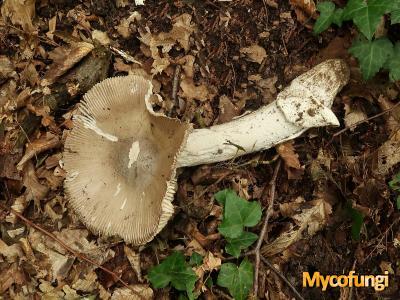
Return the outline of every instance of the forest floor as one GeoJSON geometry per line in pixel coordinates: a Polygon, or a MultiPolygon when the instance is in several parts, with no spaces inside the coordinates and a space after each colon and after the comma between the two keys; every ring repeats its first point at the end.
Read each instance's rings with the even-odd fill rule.
{"type": "MultiPolygon", "coordinates": [[[[230,299],[229,290],[216,284],[219,268],[224,261],[239,263],[246,255],[258,272],[257,298],[262,299],[294,299],[293,287],[305,299],[400,299],[400,217],[396,192],[388,184],[399,171],[399,133],[400,111],[395,105],[399,102],[400,83],[390,81],[384,71],[368,82],[363,81],[356,61],[347,51],[355,34],[354,26],[333,27],[318,36],[311,32],[317,15],[313,0],[279,1],[147,0],[139,7],[131,0],[2,0],[1,4],[0,28],[0,299],[176,299],[185,295],[171,287],[156,289],[150,283],[147,275],[150,269],[176,250],[190,257],[195,251],[205,258],[194,268],[198,277],[194,292],[201,299],[230,299]],[[134,247],[117,238],[105,238],[94,235],[81,223],[69,206],[62,187],[65,174],[61,163],[64,140],[72,128],[72,114],[84,93],[96,83],[108,77],[138,74],[153,79],[154,90],[163,98],[157,108],[168,116],[191,122],[198,128],[226,122],[246,112],[272,102],[278,93],[296,77],[321,62],[331,58],[343,58],[351,68],[351,80],[335,99],[333,110],[340,121],[340,127],[328,127],[309,130],[298,138],[277,147],[226,162],[183,169],[179,177],[174,216],[165,229],[151,242],[141,247],[134,247]],[[257,265],[251,251],[237,259],[224,252],[225,240],[217,231],[221,220],[221,206],[213,199],[216,192],[229,188],[246,200],[259,201],[264,211],[262,221],[250,230],[259,235],[271,200],[269,189],[276,168],[275,197],[264,240],[264,260],[257,265]],[[389,274],[389,286],[379,293],[372,288],[303,288],[303,272],[327,274],[347,274],[352,270],[359,274],[389,274]],[[291,287],[272,271],[269,265],[290,282],[291,287]]],[[[387,29],[391,41],[400,41],[397,27],[387,29]]],[[[335,4],[342,6],[347,2],[337,0],[335,4]]]]}

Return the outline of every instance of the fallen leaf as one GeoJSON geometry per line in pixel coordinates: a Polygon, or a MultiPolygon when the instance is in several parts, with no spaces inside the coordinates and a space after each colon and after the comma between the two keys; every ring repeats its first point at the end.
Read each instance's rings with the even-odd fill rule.
{"type": "Polygon", "coordinates": [[[92,44],[85,42],[77,42],[71,44],[68,46],[61,46],[56,48],[49,53],[49,58],[53,60],[52,64],[50,65],[43,78],[42,85],[45,86],[53,84],[57,78],[64,74],[89,53],[95,48],[92,44]]]}
{"type": "Polygon", "coordinates": [[[230,121],[235,117],[237,117],[240,113],[240,111],[232,102],[226,95],[222,95],[219,99],[219,111],[220,109],[219,115],[216,122],[218,124],[225,123],[230,121]]]}
{"type": "Polygon", "coordinates": [[[328,215],[333,211],[331,205],[322,199],[317,200],[311,201],[305,203],[305,207],[300,213],[293,216],[293,218],[298,227],[285,232],[273,241],[263,246],[261,252],[263,255],[268,257],[280,253],[294,243],[302,239],[306,236],[312,236],[326,225],[328,215]]]}
{"type": "Polygon", "coordinates": [[[35,169],[32,162],[30,161],[24,165],[23,172],[23,184],[26,188],[26,195],[27,201],[32,200],[32,198],[35,202],[37,206],[42,199],[48,194],[49,188],[46,186],[41,184],[36,174],[35,169]]]}
{"type": "Polygon", "coordinates": [[[316,6],[313,0],[290,0],[290,4],[295,8],[296,15],[299,22],[304,23],[308,20],[309,16],[315,19],[317,18],[316,7],[316,6]]]}
{"type": "Polygon", "coordinates": [[[391,136],[389,140],[388,140],[379,147],[377,153],[377,167],[373,168],[373,172],[378,175],[386,176],[392,169],[396,165],[400,162],[400,132],[399,130],[391,136]]]}
{"type": "Polygon", "coordinates": [[[196,27],[191,21],[191,15],[185,13],[172,20],[172,29],[168,32],[162,32],[158,34],[151,34],[149,27],[144,30],[139,30],[140,36],[140,40],[144,45],[148,46],[153,60],[152,69],[151,73],[156,74],[160,73],[168,67],[170,63],[170,59],[168,53],[175,44],[179,44],[186,52],[189,51],[189,36],[195,31],[196,27]],[[161,50],[162,56],[160,56],[159,47],[161,50]]]}
{"type": "MultiPolygon", "coordinates": [[[[355,124],[364,120],[368,118],[367,117],[366,113],[359,108],[357,107],[353,107],[353,105],[352,104],[345,101],[343,101],[344,103],[345,115],[344,120],[346,127],[350,127],[355,124]]],[[[354,131],[355,127],[354,128],[350,128],[350,131],[354,131]]]]}
{"type": "Polygon", "coordinates": [[[59,147],[60,145],[61,147],[61,142],[58,136],[52,134],[52,133],[48,132],[47,133],[43,135],[38,139],[30,143],[28,143],[26,149],[25,154],[17,165],[18,170],[22,170],[23,167],[25,163],[35,156],[42,152],[59,147]]]}
{"type": "Polygon", "coordinates": [[[101,44],[105,46],[110,44],[111,42],[110,38],[108,37],[107,33],[99,30],[93,30],[92,33],[92,39],[97,41],[101,44]]]}
{"type": "Polygon", "coordinates": [[[261,64],[263,60],[267,57],[266,50],[262,47],[258,45],[251,45],[253,46],[242,48],[240,49],[240,53],[242,53],[246,55],[249,60],[255,62],[259,64],[261,64]]]}
{"type": "Polygon", "coordinates": [[[111,300],[124,300],[129,299],[134,300],[149,299],[153,299],[154,295],[153,296],[153,291],[148,285],[144,284],[136,284],[134,285],[130,285],[130,289],[126,287],[122,288],[119,288],[115,289],[111,297],[111,300]],[[138,296],[140,295],[141,297],[138,296]]]}
{"type": "Polygon", "coordinates": [[[24,31],[31,33],[36,29],[33,24],[32,20],[35,14],[35,0],[5,0],[1,8],[1,13],[4,19],[10,18],[12,25],[21,25],[24,31]]]}
{"type": "Polygon", "coordinates": [[[200,85],[196,86],[193,81],[193,80],[186,78],[186,79],[180,81],[180,87],[182,90],[182,92],[179,92],[180,96],[190,100],[196,99],[194,100],[205,101],[210,100],[215,96],[215,92],[210,90],[208,86],[204,85],[200,85]]]}
{"type": "Polygon", "coordinates": [[[12,76],[12,75],[14,72],[14,66],[10,59],[6,56],[4,55],[0,55],[0,83],[1,85],[2,81],[7,79],[12,76]]]}
{"type": "Polygon", "coordinates": [[[298,154],[296,153],[293,145],[293,141],[292,140],[279,144],[276,148],[277,152],[284,161],[286,166],[292,168],[296,169],[300,169],[301,167],[298,154]]]}
{"type": "Polygon", "coordinates": [[[139,282],[143,282],[143,279],[141,271],[141,267],[140,262],[141,264],[140,257],[140,253],[136,252],[129,247],[125,245],[124,248],[124,252],[129,261],[132,268],[137,276],[139,282]]]}
{"type": "Polygon", "coordinates": [[[124,38],[126,39],[130,37],[132,34],[130,27],[131,23],[137,22],[141,20],[141,18],[142,18],[140,13],[136,11],[134,11],[128,18],[124,19],[121,20],[118,26],[115,27],[115,28],[120,35],[124,38]]]}

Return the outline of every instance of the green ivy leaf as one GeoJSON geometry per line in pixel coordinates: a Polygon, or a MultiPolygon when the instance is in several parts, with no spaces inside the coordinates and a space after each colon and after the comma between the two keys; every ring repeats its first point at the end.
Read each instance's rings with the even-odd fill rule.
{"type": "Polygon", "coordinates": [[[386,38],[383,38],[372,41],[364,41],[360,40],[354,42],[352,46],[348,51],[357,58],[359,62],[364,79],[367,80],[373,77],[384,65],[387,59],[392,56],[393,52],[393,46],[391,42],[386,38]]]}
{"type": "Polygon", "coordinates": [[[232,238],[227,238],[227,242],[228,242],[225,248],[226,252],[231,255],[235,257],[239,257],[241,250],[245,249],[252,245],[258,238],[258,235],[253,233],[244,231],[239,237],[231,239],[232,238]]]}
{"type": "Polygon", "coordinates": [[[202,256],[198,253],[197,252],[193,252],[190,258],[189,264],[192,266],[200,266],[202,264],[203,260],[203,256],[202,256]]]}
{"type": "Polygon", "coordinates": [[[253,267],[251,263],[245,258],[241,263],[239,267],[231,263],[226,263],[221,265],[221,269],[217,279],[217,283],[219,286],[227,288],[235,300],[246,300],[250,290],[253,285],[253,267]]]}
{"type": "Polygon", "coordinates": [[[320,13],[320,15],[315,24],[313,28],[314,34],[318,34],[326,30],[333,22],[335,11],[336,5],[332,2],[328,1],[326,2],[322,2],[317,5],[317,9],[320,13]]]}
{"type": "Polygon", "coordinates": [[[400,80],[400,42],[397,42],[394,48],[393,54],[388,59],[385,64],[385,68],[389,70],[389,76],[392,81],[395,81],[400,80]]]}
{"type": "Polygon", "coordinates": [[[343,20],[344,10],[341,8],[337,9],[336,9],[334,14],[333,17],[333,23],[340,27],[342,26],[343,20]]]}
{"type": "Polygon", "coordinates": [[[349,20],[353,19],[353,21],[361,32],[370,40],[371,40],[380,21],[382,16],[393,9],[393,5],[392,0],[350,0],[347,4],[344,10],[343,15],[343,20],[349,20]]]}
{"type": "Polygon", "coordinates": [[[253,227],[260,221],[262,213],[261,206],[258,202],[250,202],[243,199],[239,197],[236,193],[232,191],[228,191],[225,195],[226,195],[225,201],[221,200],[221,202],[225,202],[223,220],[219,227],[219,231],[224,237],[231,238],[236,238],[240,236],[243,232],[243,227],[253,227]]]}
{"type": "Polygon", "coordinates": [[[389,186],[392,190],[396,191],[400,191],[400,172],[398,173],[393,177],[391,181],[389,181],[389,186]]]}
{"type": "Polygon", "coordinates": [[[176,289],[180,291],[186,291],[188,295],[189,299],[194,299],[193,292],[197,278],[196,274],[186,262],[184,255],[180,252],[174,252],[161,263],[150,270],[148,276],[149,279],[154,288],[162,288],[166,287],[170,283],[176,289]]]}
{"type": "Polygon", "coordinates": [[[391,22],[392,26],[394,24],[400,23],[400,0],[394,0],[391,12],[391,22]]]}

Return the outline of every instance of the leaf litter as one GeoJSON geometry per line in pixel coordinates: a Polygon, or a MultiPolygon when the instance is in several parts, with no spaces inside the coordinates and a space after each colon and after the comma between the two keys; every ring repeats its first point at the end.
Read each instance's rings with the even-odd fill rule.
{"type": "MultiPolygon", "coordinates": [[[[349,54],[351,29],[332,27],[317,37],[312,34],[312,25],[317,17],[316,9],[325,14],[326,20],[335,23],[335,16],[320,10],[314,1],[253,1],[235,2],[147,1],[139,4],[124,0],[74,3],[69,1],[37,0],[6,0],[1,3],[0,36],[0,184],[1,215],[0,255],[1,261],[0,292],[10,298],[19,299],[33,294],[41,298],[74,299],[85,296],[103,299],[160,299],[164,296],[177,298],[180,290],[214,299],[223,293],[241,299],[252,290],[254,265],[252,256],[235,263],[224,261],[253,247],[260,231],[260,212],[268,207],[265,193],[276,159],[284,160],[286,172],[280,172],[277,179],[277,195],[262,252],[307,298],[346,299],[343,290],[332,289],[325,293],[302,289],[299,274],[306,269],[333,274],[351,270],[364,274],[379,266],[382,272],[393,267],[398,258],[397,190],[387,185],[399,171],[399,119],[397,106],[400,89],[397,81],[390,83],[377,80],[363,82],[356,64],[349,54]],[[70,115],[84,92],[103,78],[116,75],[139,74],[151,78],[155,89],[162,97],[153,101],[156,110],[192,123],[198,128],[226,122],[274,100],[275,95],[294,78],[318,62],[337,57],[345,59],[352,69],[352,80],[335,101],[334,110],[341,123],[341,128],[326,128],[310,131],[297,139],[270,150],[216,165],[204,166],[183,170],[178,182],[177,211],[173,221],[154,241],[144,247],[132,248],[118,240],[99,237],[84,228],[70,208],[63,192],[62,145],[71,127],[70,115]],[[176,282],[177,291],[171,288],[158,289],[151,285],[152,271],[178,251],[179,266],[189,278],[190,287],[176,282]],[[255,212],[254,219],[239,215],[231,225],[225,217],[235,215],[235,210],[224,211],[225,204],[217,202],[218,192],[227,188],[235,190],[242,200],[241,205],[255,212]],[[63,242],[64,246],[17,217],[7,207],[21,214],[63,242]],[[197,263],[191,264],[189,258],[198,252],[197,263]],[[98,265],[121,277],[122,282],[102,269],[98,265]],[[89,263],[75,253],[93,260],[96,264],[89,263]],[[357,242],[352,236],[354,229],[360,238],[357,242]],[[66,250],[65,245],[72,248],[75,254],[66,250]]],[[[263,299],[267,293],[285,298],[293,297],[291,290],[261,263],[261,277],[258,297],[263,299]]],[[[353,54],[367,60],[376,46],[372,43],[353,45],[353,54]]],[[[396,56],[392,57],[389,76],[396,79],[396,56]]],[[[357,26],[369,36],[371,28],[356,22],[357,26]]],[[[389,298],[399,291],[393,288],[384,293],[389,298]]],[[[369,291],[359,289],[357,294],[366,296],[369,291]]],[[[371,76],[379,66],[370,66],[371,76]]],[[[391,26],[395,25],[396,15],[392,14],[391,26]]],[[[368,13],[368,4],[359,8],[368,13]]],[[[389,38],[396,43],[399,38],[394,35],[389,38]]],[[[161,276],[168,274],[166,267],[161,276]]]]}

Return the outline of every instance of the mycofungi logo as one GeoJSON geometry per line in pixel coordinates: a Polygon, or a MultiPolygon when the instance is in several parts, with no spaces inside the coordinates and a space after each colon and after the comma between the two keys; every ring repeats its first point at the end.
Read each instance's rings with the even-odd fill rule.
{"type": "Polygon", "coordinates": [[[311,277],[309,272],[303,272],[303,287],[321,287],[322,291],[326,291],[328,287],[373,287],[377,291],[382,291],[388,287],[389,279],[388,271],[384,271],[385,275],[363,275],[355,274],[355,271],[350,271],[348,275],[347,274],[341,275],[321,275],[320,272],[314,272],[311,277]]]}

